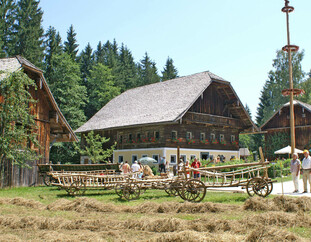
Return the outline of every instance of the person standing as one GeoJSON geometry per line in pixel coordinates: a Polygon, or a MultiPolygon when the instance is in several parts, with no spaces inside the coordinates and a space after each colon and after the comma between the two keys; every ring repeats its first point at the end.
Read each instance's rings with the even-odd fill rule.
{"type": "Polygon", "coordinates": [[[309,180],[310,190],[311,188],[311,158],[308,150],[305,150],[303,151],[304,157],[301,167],[302,165],[303,177],[303,183],[304,189],[303,193],[307,193],[307,184],[309,180]]]}
{"type": "Polygon", "coordinates": [[[293,159],[291,160],[290,169],[292,176],[292,178],[294,185],[295,190],[292,192],[295,193],[299,191],[299,183],[300,167],[301,163],[298,157],[297,153],[293,153],[292,157],[293,159]]]}
{"type": "MultiPolygon", "coordinates": [[[[201,163],[195,158],[191,165],[192,168],[196,169],[200,168],[201,163]]],[[[194,171],[193,174],[194,174],[194,178],[199,178],[200,176],[200,172],[198,171],[194,171]]]]}
{"type": "Polygon", "coordinates": [[[131,173],[130,172],[131,169],[129,163],[128,165],[128,161],[125,161],[125,162],[122,167],[122,170],[123,174],[131,173]]]}
{"type": "Polygon", "coordinates": [[[159,169],[160,167],[160,173],[164,173],[162,172],[166,173],[166,162],[165,157],[162,157],[160,160],[159,169]]]}
{"type": "Polygon", "coordinates": [[[131,169],[132,169],[132,173],[133,171],[134,173],[139,171],[140,167],[137,161],[133,161],[135,162],[133,163],[131,169]]]}

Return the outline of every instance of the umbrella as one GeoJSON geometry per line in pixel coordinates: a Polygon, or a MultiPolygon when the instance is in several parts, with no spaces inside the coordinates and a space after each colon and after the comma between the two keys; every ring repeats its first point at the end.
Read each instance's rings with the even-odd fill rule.
{"type": "MultiPolygon", "coordinates": [[[[285,147],[281,149],[274,152],[274,154],[290,154],[291,152],[291,146],[286,146],[288,147],[285,147]]],[[[295,148],[295,153],[303,153],[303,151],[295,148]]]]}
{"type": "Polygon", "coordinates": [[[156,163],[158,162],[154,159],[150,157],[143,157],[138,160],[139,161],[142,163],[146,163],[144,164],[149,163],[156,163]]]}

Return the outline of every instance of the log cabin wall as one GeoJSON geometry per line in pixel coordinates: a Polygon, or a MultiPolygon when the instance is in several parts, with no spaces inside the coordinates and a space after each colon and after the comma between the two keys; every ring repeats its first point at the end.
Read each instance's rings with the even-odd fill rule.
{"type": "Polygon", "coordinates": [[[102,131],[105,137],[110,137],[110,146],[117,140],[117,145],[116,149],[138,149],[149,148],[172,147],[180,146],[181,148],[204,149],[234,150],[238,150],[238,146],[239,130],[236,128],[224,128],[199,124],[172,124],[149,126],[142,126],[134,128],[127,128],[110,131],[102,131]],[[211,135],[213,134],[218,142],[216,145],[211,142],[211,135]],[[172,138],[172,132],[177,132],[177,139],[181,139],[180,141],[174,140],[172,138]],[[194,143],[187,141],[187,132],[191,132],[191,139],[194,143]],[[222,134],[225,142],[225,144],[220,144],[220,137],[222,134]],[[201,134],[204,133],[205,139],[201,141],[201,134]],[[231,142],[233,138],[235,142],[231,142]],[[205,142],[207,138],[208,142],[205,142]]]}
{"type": "Polygon", "coordinates": [[[200,98],[198,98],[191,108],[190,107],[189,112],[192,112],[210,114],[220,116],[229,117],[229,111],[226,107],[226,105],[222,96],[219,92],[218,90],[219,84],[216,83],[212,83],[203,93],[200,98]]]}
{"type": "MultiPolygon", "coordinates": [[[[301,149],[311,149],[310,141],[311,143],[311,113],[306,109],[303,106],[297,105],[294,106],[295,122],[295,134],[296,148],[301,149]]],[[[274,135],[281,132],[286,132],[290,137],[290,115],[289,106],[286,106],[281,109],[282,110],[274,115],[262,129],[264,131],[268,131],[265,135],[265,140],[268,140],[268,136],[274,135]]]]}
{"type": "Polygon", "coordinates": [[[42,179],[39,177],[36,163],[43,164],[49,162],[50,131],[49,112],[51,108],[41,84],[39,76],[31,72],[26,72],[28,76],[36,81],[37,88],[32,87],[29,91],[32,96],[37,102],[31,106],[31,113],[35,118],[35,122],[37,127],[35,132],[37,133],[38,137],[39,147],[36,147],[32,144],[30,144],[32,149],[36,150],[39,157],[37,161],[33,162],[26,161],[26,167],[21,167],[13,164],[9,161],[5,161],[4,166],[4,173],[2,179],[0,182],[0,187],[28,186],[38,184],[42,184],[42,179]]]}
{"type": "MultiPolygon", "coordinates": [[[[264,130],[274,129],[277,128],[290,127],[290,124],[289,107],[285,107],[278,113],[265,125],[264,130]]],[[[296,104],[294,109],[295,117],[295,126],[299,127],[300,126],[306,126],[310,125],[311,127],[311,113],[307,110],[301,106],[297,105],[296,104]]]]}

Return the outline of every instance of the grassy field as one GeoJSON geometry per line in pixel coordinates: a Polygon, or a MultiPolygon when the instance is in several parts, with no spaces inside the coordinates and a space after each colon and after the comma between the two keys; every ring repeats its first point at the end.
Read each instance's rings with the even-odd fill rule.
{"type": "Polygon", "coordinates": [[[119,198],[113,191],[87,191],[84,197],[69,197],[65,191],[52,187],[29,187],[0,190],[0,241],[111,241],[238,241],[309,241],[311,237],[311,198],[290,198],[274,196],[267,198],[248,198],[247,194],[224,192],[208,192],[204,200],[200,203],[188,203],[177,197],[169,197],[164,191],[152,190],[146,191],[139,200],[128,202],[119,198]]]}

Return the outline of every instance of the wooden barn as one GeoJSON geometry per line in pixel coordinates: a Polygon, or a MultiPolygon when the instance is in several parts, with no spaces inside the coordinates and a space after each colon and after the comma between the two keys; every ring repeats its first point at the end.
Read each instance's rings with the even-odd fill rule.
{"type": "MultiPolygon", "coordinates": [[[[39,164],[49,163],[49,152],[51,144],[55,142],[68,142],[77,141],[77,137],[66,120],[58,106],[53,96],[43,75],[43,71],[38,68],[21,56],[18,56],[10,58],[4,58],[0,59],[0,71],[13,72],[22,69],[30,78],[34,80],[37,86],[37,89],[31,88],[30,92],[32,96],[37,102],[32,109],[38,129],[37,131],[40,147],[36,149],[41,158],[36,162],[39,164]]],[[[5,168],[5,173],[1,182],[0,186],[4,187],[7,186],[26,186],[40,183],[36,164],[28,164],[32,167],[31,169],[18,167],[8,163],[5,168]]]]}
{"type": "MultiPolygon", "coordinates": [[[[301,149],[311,149],[311,105],[302,102],[294,99],[294,106],[295,128],[295,134],[296,148],[301,149]]],[[[285,134],[284,137],[288,136],[288,143],[283,146],[290,145],[290,117],[289,102],[282,106],[279,110],[274,113],[270,119],[269,119],[260,127],[261,131],[265,131],[265,137],[266,143],[269,143],[269,138],[275,135],[280,134],[285,134]]]]}
{"type": "MultiPolygon", "coordinates": [[[[183,160],[197,158],[206,159],[218,156],[227,161],[234,157],[239,158],[239,134],[243,131],[252,131],[257,129],[239,99],[229,82],[210,72],[204,72],[131,89],[113,99],[75,132],[80,133],[86,133],[93,131],[111,139],[110,145],[117,140],[117,147],[114,152],[113,161],[118,162],[127,161],[131,162],[145,156],[152,157],[157,160],[163,156],[173,164],[177,162],[176,151],[178,145],[180,149],[180,154],[183,160]]],[[[88,157],[81,157],[81,163],[88,162],[88,157]]]]}

